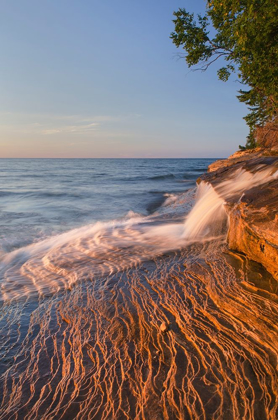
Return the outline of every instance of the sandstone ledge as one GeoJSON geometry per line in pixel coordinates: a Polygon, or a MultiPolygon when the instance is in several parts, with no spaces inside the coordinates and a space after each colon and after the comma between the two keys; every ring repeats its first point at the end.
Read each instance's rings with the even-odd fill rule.
{"type": "Polygon", "coordinates": [[[262,264],[273,276],[278,281],[278,217],[277,213],[278,203],[278,179],[266,185],[254,188],[246,192],[239,203],[229,203],[227,206],[229,217],[229,228],[227,238],[229,249],[244,253],[249,258],[262,264]]]}
{"type": "Polygon", "coordinates": [[[219,160],[211,164],[208,168],[208,172],[213,172],[221,168],[228,167],[230,167],[236,164],[244,163],[244,162],[259,158],[259,157],[278,156],[278,150],[275,148],[270,149],[262,148],[258,148],[249,150],[242,151],[238,151],[236,152],[232,155],[227,158],[228,159],[219,160]]]}
{"type": "MultiPolygon", "coordinates": [[[[278,177],[265,184],[245,190],[243,194],[236,194],[228,199],[226,203],[226,208],[229,219],[229,227],[227,237],[227,242],[230,249],[244,254],[250,259],[260,263],[278,280],[278,216],[277,212],[278,204],[278,177]]],[[[199,181],[203,180],[210,183],[215,187],[231,177],[234,171],[238,169],[243,169],[255,173],[262,167],[272,166],[274,171],[278,169],[278,157],[273,156],[264,157],[261,149],[251,152],[239,152],[235,154],[230,158],[224,161],[217,161],[211,165],[208,173],[203,175],[199,181]]]]}

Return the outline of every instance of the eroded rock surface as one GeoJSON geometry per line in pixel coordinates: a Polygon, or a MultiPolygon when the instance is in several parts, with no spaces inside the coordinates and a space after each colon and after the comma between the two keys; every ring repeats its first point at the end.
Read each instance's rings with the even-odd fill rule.
{"type": "Polygon", "coordinates": [[[211,183],[215,188],[224,181],[230,179],[236,171],[245,170],[255,174],[262,170],[265,167],[273,168],[273,177],[270,181],[243,191],[245,193],[235,194],[226,201],[226,207],[229,217],[229,226],[227,238],[229,248],[238,252],[243,253],[249,258],[260,263],[278,280],[278,216],[277,212],[278,204],[278,177],[274,175],[278,168],[278,157],[273,156],[263,157],[259,151],[252,152],[254,153],[239,152],[232,158],[225,161],[218,161],[211,165],[208,173],[201,177],[201,180],[211,183]],[[218,169],[213,171],[213,167],[218,169]]]}
{"type": "Polygon", "coordinates": [[[246,192],[239,203],[232,203],[229,205],[230,209],[229,214],[230,223],[227,238],[230,249],[242,252],[251,259],[261,263],[278,281],[278,216],[277,212],[278,204],[278,179],[265,185],[254,188],[246,192]]]}
{"type": "Polygon", "coordinates": [[[208,173],[213,172],[226,167],[232,167],[236,164],[243,164],[246,162],[251,160],[265,157],[278,156],[277,146],[268,149],[266,148],[259,148],[242,151],[238,151],[233,154],[226,159],[216,161],[211,164],[208,168],[208,173]]]}

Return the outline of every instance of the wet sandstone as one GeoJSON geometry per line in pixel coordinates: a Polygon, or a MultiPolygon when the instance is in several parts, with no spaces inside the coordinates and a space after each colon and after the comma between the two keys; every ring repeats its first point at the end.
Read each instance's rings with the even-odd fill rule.
{"type": "MultiPolygon", "coordinates": [[[[278,204],[278,177],[274,176],[272,181],[248,189],[242,194],[236,194],[228,199],[225,206],[229,219],[229,227],[227,237],[227,242],[230,249],[244,254],[249,258],[263,265],[273,276],[277,281],[278,277],[278,216],[277,212],[278,204]]],[[[267,151],[260,148],[253,151],[237,152],[226,160],[214,162],[208,169],[208,173],[203,175],[199,180],[210,183],[214,188],[224,181],[230,179],[234,175],[236,171],[244,170],[253,173],[257,173],[267,167],[273,168],[273,174],[278,173],[278,156],[271,156],[273,151],[267,151]]]]}

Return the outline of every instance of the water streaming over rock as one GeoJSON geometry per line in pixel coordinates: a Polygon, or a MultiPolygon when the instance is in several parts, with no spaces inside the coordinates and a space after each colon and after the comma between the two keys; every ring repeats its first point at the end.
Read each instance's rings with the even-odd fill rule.
{"type": "Polygon", "coordinates": [[[227,212],[225,209],[225,201],[236,195],[240,201],[245,191],[262,184],[269,182],[278,177],[278,171],[275,166],[265,167],[265,165],[259,165],[254,173],[241,169],[236,170],[228,179],[218,183],[214,186],[205,182],[201,182],[197,189],[196,198],[196,202],[193,209],[187,217],[185,222],[184,237],[191,240],[202,240],[210,235],[213,236],[223,233],[223,225],[227,219],[227,212]]]}
{"type": "Polygon", "coordinates": [[[224,241],[227,227],[226,200],[235,194],[240,198],[246,189],[264,182],[277,175],[273,168],[257,168],[256,173],[237,171],[232,177],[214,186],[201,182],[197,188],[196,203],[192,202],[192,191],[168,200],[162,212],[147,216],[129,214],[126,220],[96,223],[72,230],[7,253],[2,258],[0,268],[1,277],[0,360],[0,419],[166,419],[276,419],[278,407],[277,363],[278,285],[260,266],[249,262],[243,257],[229,253],[224,241]],[[173,218],[174,208],[184,206],[193,206],[185,221],[173,218]],[[170,327],[165,331],[160,330],[163,323],[170,327]]]}

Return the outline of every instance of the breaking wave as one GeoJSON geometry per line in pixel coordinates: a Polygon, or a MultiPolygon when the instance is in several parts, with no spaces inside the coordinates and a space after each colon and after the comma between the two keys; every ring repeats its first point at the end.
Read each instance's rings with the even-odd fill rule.
{"type": "MultiPolygon", "coordinates": [[[[167,252],[179,249],[193,242],[200,242],[222,237],[226,231],[228,219],[225,209],[225,201],[236,194],[240,196],[247,189],[265,182],[278,176],[278,172],[271,168],[264,168],[254,174],[246,171],[238,170],[230,178],[215,186],[201,182],[197,189],[195,203],[184,223],[175,223],[167,218],[163,220],[158,216],[139,216],[132,212],[128,214],[126,220],[118,220],[107,222],[99,222],[64,233],[13,251],[3,256],[0,263],[0,274],[3,279],[1,286],[1,300],[9,300],[34,294],[44,295],[68,288],[78,281],[83,281],[94,276],[104,276],[133,267],[142,262],[167,252]]],[[[188,202],[190,198],[190,193],[179,195],[167,195],[163,206],[175,208],[177,204],[188,202]]]]}

